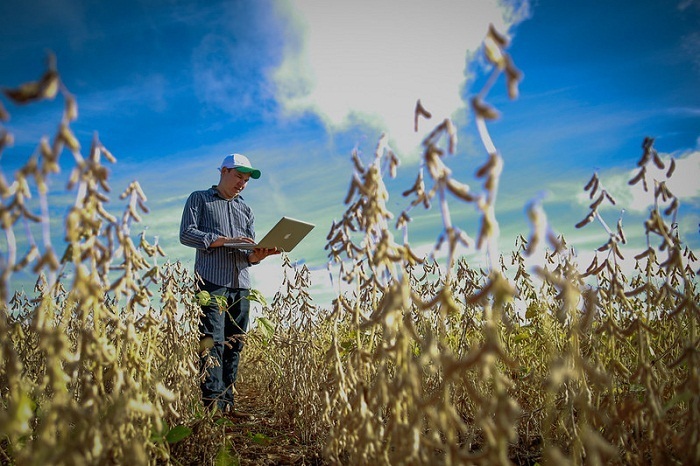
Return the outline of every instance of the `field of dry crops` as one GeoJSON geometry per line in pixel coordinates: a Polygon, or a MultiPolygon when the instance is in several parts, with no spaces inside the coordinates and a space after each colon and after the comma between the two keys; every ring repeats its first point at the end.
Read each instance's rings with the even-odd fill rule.
{"type": "MultiPolygon", "coordinates": [[[[248,335],[241,369],[240,400],[255,415],[250,421],[214,418],[199,405],[197,303],[192,293],[193,276],[179,263],[169,262],[159,245],[132,231],[147,211],[144,194],[136,182],[120,195],[128,207],[118,216],[105,208],[110,192],[106,166],[114,158],[96,137],[85,157],[70,127],[77,114],[77,105],[51,61],[43,77],[4,94],[10,104],[40,105],[44,99],[62,98],[66,105],[57,133],[40,141],[36,152],[12,178],[0,173],[1,214],[4,236],[0,290],[0,463],[24,465],[81,464],[700,464],[700,371],[697,259],[674,228],[679,202],[663,180],[648,179],[647,169],[652,163],[673,177],[674,161],[662,162],[650,138],[643,142],[637,173],[629,184],[642,183],[656,202],[643,226],[651,246],[637,257],[634,275],[620,269],[626,241],[622,226],[608,227],[597,209],[615,201],[595,174],[584,188],[592,204],[577,228],[605,228],[610,235],[592,263],[579,268],[564,238],[552,234],[541,206],[531,205],[532,237],[517,237],[513,253],[499,254],[495,206],[503,160],[491,140],[486,123],[498,114],[485,100],[495,78],[470,102],[487,155],[476,176],[484,184],[475,190],[452,175],[445,156],[455,151],[455,129],[450,119],[439,123],[424,138],[423,164],[404,194],[408,207],[397,216],[388,210],[384,178],[396,174],[398,160],[382,138],[371,163],[365,165],[355,153],[344,217],[329,227],[327,252],[349,289],[327,310],[314,305],[309,294],[311,273],[283,258],[284,282],[269,304],[262,299],[263,314],[248,335]],[[390,231],[406,225],[414,208],[439,209],[443,223],[435,244],[448,246],[447,264],[416,256],[409,243],[397,243],[390,231]],[[59,157],[68,152],[75,158],[67,190],[76,197],[64,221],[66,243],[57,250],[51,242],[47,179],[57,173],[59,157]],[[478,232],[474,239],[451,223],[449,199],[475,206],[481,216],[478,232]],[[488,269],[474,268],[455,252],[459,243],[477,244],[491,261],[488,269]],[[13,291],[12,278],[19,271],[30,271],[38,277],[33,293],[13,291]],[[547,249],[546,264],[528,271],[524,260],[537,248],[547,249]]],[[[492,29],[485,43],[486,56],[494,65],[494,76],[505,75],[511,97],[516,98],[520,75],[506,51],[507,40],[492,29]]],[[[416,107],[416,129],[427,122],[430,114],[419,101],[416,107]]],[[[12,135],[0,126],[0,153],[12,144],[12,135]]],[[[0,121],[8,120],[9,109],[0,102],[0,121]]]]}

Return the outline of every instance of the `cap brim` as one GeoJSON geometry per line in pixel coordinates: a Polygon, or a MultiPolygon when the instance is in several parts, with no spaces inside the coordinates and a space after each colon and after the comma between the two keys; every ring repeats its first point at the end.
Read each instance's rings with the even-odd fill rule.
{"type": "Polygon", "coordinates": [[[260,170],[246,167],[235,167],[235,169],[241,172],[245,173],[249,173],[253,179],[259,179],[261,175],[261,171],[260,170]]]}

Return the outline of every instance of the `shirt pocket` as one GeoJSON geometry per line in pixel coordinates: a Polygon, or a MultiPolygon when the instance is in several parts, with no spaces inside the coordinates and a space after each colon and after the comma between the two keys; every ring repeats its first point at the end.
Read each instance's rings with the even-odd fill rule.
{"type": "Polygon", "coordinates": [[[218,202],[207,202],[201,212],[202,216],[200,223],[200,229],[204,231],[214,233],[220,236],[229,236],[230,229],[229,224],[229,218],[228,207],[226,204],[218,202]]]}

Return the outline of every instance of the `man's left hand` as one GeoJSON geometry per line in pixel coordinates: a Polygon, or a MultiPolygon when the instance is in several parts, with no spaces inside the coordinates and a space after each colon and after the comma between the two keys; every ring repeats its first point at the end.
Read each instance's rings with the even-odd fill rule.
{"type": "Polygon", "coordinates": [[[254,248],[252,253],[248,256],[248,260],[252,263],[256,263],[261,261],[267,257],[271,255],[281,254],[281,251],[276,248],[254,248]]]}

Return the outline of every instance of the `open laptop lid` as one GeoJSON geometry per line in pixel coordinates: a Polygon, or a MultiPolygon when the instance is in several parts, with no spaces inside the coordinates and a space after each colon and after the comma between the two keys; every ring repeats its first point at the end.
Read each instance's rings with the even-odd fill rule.
{"type": "Polygon", "coordinates": [[[289,252],[316,226],[310,223],[288,217],[282,217],[272,229],[257,243],[225,243],[223,246],[242,249],[252,249],[256,247],[265,248],[277,248],[284,252],[289,252]]]}

